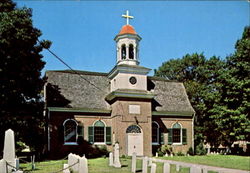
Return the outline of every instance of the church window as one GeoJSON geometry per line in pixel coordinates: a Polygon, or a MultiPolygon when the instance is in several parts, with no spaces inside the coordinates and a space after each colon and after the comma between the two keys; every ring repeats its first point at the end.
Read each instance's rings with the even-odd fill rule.
{"type": "Polygon", "coordinates": [[[75,120],[71,119],[66,119],[68,120],[65,120],[63,124],[64,128],[64,144],[77,144],[77,140],[78,134],[77,135],[78,124],[75,120]]]}
{"type": "Polygon", "coordinates": [[[173,126],[173,131],[172,129],[173,137],[173,143],[180,143],[181,141],[181,127],[179,123],[175,123],[173,126]]]}
{"type": "Polygon", "coordinates": [[[104,126],[106,125],[101,121],[99,120],[95,122],[93,126],[91,126],[88,128],[89,142],[92,143],[99,144],[97,143],[101,144],[103,143],[110,144],[111,144],[111,127],[104,126]]]}
{"type": "Polygon", "coordinates": [[[129,59],[134,59],[134,47],[131,43],[129,46],[129,59]]]}
{"type": "Polygon", "coordinates": [[[152,124],[152,144],[156,144],[154,145],[159,144],[159,126],[157,122],[153,121],[152,124]]]}
{"type": "Polygon", "coordinates": [[[168,144],[187,144],[187,129],[182,128],[182,127],[179,123],[175,123],[170,130],[169,128],[168,131],[168,144]]]}
{"type": "Polygon", "coordinates": [[[141,131],[140,127],[139,127],[136,125],[132,125],[130,126],[126,129],[126,133],[141,133],[141,131]]]}
{"type": "Polygon", "coordinates": [[[126,47],[124,43],[121,48],[121,57],[122,59],[126,59],[126,47]]]}

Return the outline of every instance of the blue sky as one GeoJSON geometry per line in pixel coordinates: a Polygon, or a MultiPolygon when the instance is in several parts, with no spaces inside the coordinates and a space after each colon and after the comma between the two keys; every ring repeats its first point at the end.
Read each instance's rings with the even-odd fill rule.
{"type": "MultiPolygon", "coordinates": [[[[170,59],[180,58],[186,54],[199,53],[203,53],[208,58],[214,55],[224,58],[234,52],[234,43],[241,37],[244,27],[249,24],[250,3],[246,1],[72,1],[24,1],[16,0],[18,7],[26,6],[33,9],[33,20],[34,26],[41,30],[43,34],[40,39],[47,39],[53,42],[51,50],[56,54],[75,70],[93,71],[102,72],[108,72],[113,68],[116,63],[116,47],[114,38],[119,32],[122,26],[126,24],[126,20],[120,16],[129,10],[134,19],[129,22],[142,38],[140,45],[140,65],[153,69],[157,69],[162,63],[170,59]]],[[[62,70],[68,68],[60,62],[45,50],[43,53],[46,65],[43,71],[50,70],[62,70]]],[[[152,71],[149,75],[153,75],[152,71]]]]}

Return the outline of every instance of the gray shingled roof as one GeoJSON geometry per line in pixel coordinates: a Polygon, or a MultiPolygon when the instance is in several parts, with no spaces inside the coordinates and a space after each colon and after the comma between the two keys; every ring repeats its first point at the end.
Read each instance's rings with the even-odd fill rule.
{"type": "Polygon", "coordinates": [[[160,78],[153,77],[149,77],[149,79],[153,84],[154,85],[151,89],[156,96],[154,97],[155,101],[153,109],[155,109],[155,111],[170,112],[176,112],[189,113],[193,114],[194,113],[194,109],[192,107],[190,103],[184,86],[183,83],[164,80],[160,78]]]}
{"type": "Polygon", "coordinates": [[[46,72],[47,82],[58,86],[62,95],[71,102],[69,106],[77,108],[101,109],[110,109],[110,108],[109,104],[105,101],[105,96],[108,95],[109,91],[109,80],[106,73],[99,73],[91,72],[77,71],[78,74],[75,74],[74,72],[67,70],[63,71],[48,71],[46,72]]]}
{"type": "MultiPolygon", "coordinates": [[[[71,101],[70,106],[74,108],[102,109],[110,110],[110,105],[105,100],[105,98],[110,92],[108,74],[106,73],[89,72],[83,71],[77,71],[78,74],[68,70],[62,71],[46,71],[47,82],[48,82],[59,87],[62,95],[67,99],[71,101]]],[[[183,84],[179,82],[168,81],[161,78],[152,77],[148,77],[148,90],[155,94],[153,105],[153,111],[166,112],[176,112],[193,114],[194,111],[189,101],[183,84]]]]}

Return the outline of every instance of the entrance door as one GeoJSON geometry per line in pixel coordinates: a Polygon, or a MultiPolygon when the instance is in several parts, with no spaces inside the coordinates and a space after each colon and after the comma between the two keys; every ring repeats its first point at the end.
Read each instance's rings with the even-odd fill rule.
{"type": "Polygon", "coordinates": [[[143,133],[141,133],[141,129],[136,125],[131,125],[133,126],[129,126],[126,131],[127,135],[127,152],[128,156],[133,156],[131,155],[135,152],[137,155],[138,156],[143,156],[143,133]]]}

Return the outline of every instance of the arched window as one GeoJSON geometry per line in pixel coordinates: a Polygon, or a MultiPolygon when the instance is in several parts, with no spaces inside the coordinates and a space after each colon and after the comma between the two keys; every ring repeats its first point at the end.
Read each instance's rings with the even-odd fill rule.
{"type": "Polygon", "coordinates": [[[94,141],[97,142],[105,142],[105,124],[101,121],[100,120],[98,121],[94,124],[94,141]]]}
{"type": "Polygon", "coordinates": [[[134,59],[134,47],[131,43],[129,46],[129,59],[134,59]]]}
{"type": "Polygon", "coordinates": [[[159,144],[159,126],[157,122],[153,121],[152,124],[152,144],[159,144]]]}
{"type": "Polygon", "coordinates": [[[71,119],[66,119],[68,120],[65,120],[63,124],[64,128],[64,143],[67,144],[77,144],[77,128],[78,124],[75,120],[71,119]]]}
{"type": "Polygon", "coordinates": [[[141,133],[141,131],[140,127],[139,127],[136,125],[132,125],[130,126],[126,129],[126,133],[141,133]]]}
{"type": "Polygon", "coordinates": [[[126,59],[126,47],[124,43],[121,47],[121,57],[122,59],[126,59]]]}
{"type": "Polygon", "coordinates": [[[89,142],[92,143],[98,144],[102,144],[106,143],[107,144],[111,144],[111,127],[106,126],[103,121],[99,120],[97,121],[92,125],[94,126],[89,126],[88,128],[89,142]]]}
{"type": "Polygon", "coordinates": [[[173,143],[181,143],[181,125],[179,123],[175,123],[172,128],[173,130],[172,129],[173,137],[173,143]]]}

